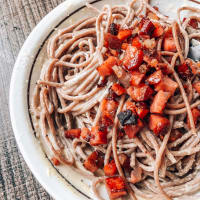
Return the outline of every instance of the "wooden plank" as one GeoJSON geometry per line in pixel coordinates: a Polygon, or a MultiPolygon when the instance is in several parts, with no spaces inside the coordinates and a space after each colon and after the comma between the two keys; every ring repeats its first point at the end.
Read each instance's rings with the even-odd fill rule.
{"type": "Polygon", "coordinates": [[[36,199],[34,200],[43,199],[47,200],[52,199],[45,191],[35,179],[25,163],[17,147],[11,126],[8,107],[9,95],[9,87],[11,75],[15,60],[19,51],[25,40],[31,31],[44,16],[60,3],[65,0],[0,0],[0,109],[1,107],[0,116],[0,125],[1,127],[0,136],[0,196],[4,199],[36,199]]]}

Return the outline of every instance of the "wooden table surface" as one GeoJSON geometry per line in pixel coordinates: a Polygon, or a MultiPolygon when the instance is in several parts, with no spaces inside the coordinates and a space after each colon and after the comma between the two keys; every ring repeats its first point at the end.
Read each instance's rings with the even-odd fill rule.
{"type": "Polygon", "coordinates": [[[11,200],[36,200],[41,199],[45,200],[52,199],[35,179],[25,163],[21,154],[16,144],[11,125],[9,113],[9,90],[10,80],[14,64],[19,51],[25,40],[31,31],[43,17],[64,0],[0,0],[0,110],[0,181],[0,199],[11,200]]]}

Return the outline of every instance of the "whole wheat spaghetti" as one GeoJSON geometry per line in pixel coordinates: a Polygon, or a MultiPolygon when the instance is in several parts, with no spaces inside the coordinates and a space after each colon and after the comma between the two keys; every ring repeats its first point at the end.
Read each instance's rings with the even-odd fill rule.
{"type": "Polygon", "coordinates": [[[89,178],[93,181],[92,188],[98,199],[104,199],[98,191],[98,184],[105,183],[110,199],[113,199],[128,195],[135,200],[141,197],[145,199],[172,199],[176,197],[182,197],[197,192],[200,188],[200,178],[199,174],[200,154],[199,124],[200,86],[199,72],[200,64],[189,58],[191,39],[198,41],[200,37],[199,20],[198,16],[200,9],[189,7],[179,8],[177,12],[178,20],[174,20],[160,13],[157,7],[152,7],[146,0],[132,0],[129,5],[105,5],[101,11],[88,4],[87,6],[97,12],[97,16],[84,19],[64,29],[60,30],[48,40],[47,51],[48,57],[43,65],[40,76],[33,94],[31,110],[35,123],[39,122],[40,136],[47,146],[54,165],[72,165],[80,174],[89,178]],[[181,12],[188,9],[193,14],[186,19],[182,19],[181,12]]]}

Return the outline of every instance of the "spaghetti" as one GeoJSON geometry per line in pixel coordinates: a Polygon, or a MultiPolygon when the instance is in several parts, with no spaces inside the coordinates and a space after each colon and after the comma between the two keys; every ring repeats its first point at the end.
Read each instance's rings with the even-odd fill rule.
{"type": "Polygon", "coordinates": [[[106,4],[101,11],[88,4],[87,6],[97,12],[98,16],[84,19],[71,26],[59,31],[48,41],[47,50],[48,57],[42,68],[41,73],[33,94],[31,110],[35,123],[39,122],[40,136],[45,142],[50,152],[54,165],[73,165],[79,173],[93,180],[92,188],[98,198],[102,199],[97,187],[99,183],[105,182],[111,200],[129,194],[131,198],[135,200],[139,197],[146,199],[171,199],[193,193],[200,189],[199,165],[200,161],[200,150],[199,127],[198,122],[200,115],[199,104],[200,83],[199,76],[199,64],[188,58],[189,46],[192,39],[198,40],[200,35],[198,9],[190,7],[185,7],[178,9],[178,21],[172,20],[159,12],[157,7],[153,7],[145,0],[134,0],[127,6],[123,5],[110,7],[106,4]],[[181,20],[181,13],[184,9],[191,11],[196,15],[181,20]],[[100,171],[103,167],[105,176],[100,176],[100,171]],[[188,29],[193,29],[196,33],[190,33],[188,29]]]}

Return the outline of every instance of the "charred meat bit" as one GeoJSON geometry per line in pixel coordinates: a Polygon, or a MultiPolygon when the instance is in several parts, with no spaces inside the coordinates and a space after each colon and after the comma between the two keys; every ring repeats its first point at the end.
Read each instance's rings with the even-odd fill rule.
{"type": "Polygon", "coordinates": [[[102,131],[99,126],[94,126],[96,127],[92,127],[91,132],[91,134],[90,145],[95,146],[105,144],[107,144],[107,130],[102,131]]]}
{"type": "Polygon", "coordinates": [[[116,36],[118,34],[119,30],[119,25],[115,24],[116,23],[111,23],[109,27],[109,33],[111,33],[111,34],[116,36]]]}
{"type": "Polygon", "coordinates": [[[155,27],[153,23],[147,18],[143,18],[140,23],[141,28],[140,29],[139,35],[142,36],[149,36],[151,37],[155,29],[155,27]]]}
{"type": "Polygon", "coordinates": [[[123,178],[119,176],[114,177],[106,178],[105,183],[106,181],[106,186],[110,199],[116,199],[123,196],[127,195],[126,186],[126,184],[123,178]]]}
{"type": "Polygon", "coordinates": [[[162,116],[154,114],[151,114],[149,122],[149,126],[150,130],[151,130],[155,133],[154,134],[158,136],[160,134],[166,133],[168,129],[170,123],[168,119],[162,116]]]}
{"type": "Polygon", "coordinates": [[[173,131],[172,132],[170,135],[169,142],[173,142],[182,137],[183,134],[178,130],[176,129],[173,131]]]}
{"type": "Polygon", "coordinates": [[[124,58],[124,62],[123,63],[127,70],[130,71],[136,69],[142,64],[143,60],[143,51],[138,49],[135,47],[129,45],[126,50],[124,58]]]}
{"type": "Polygon", "coordinates": [[[140,85],[136,87],[137,86],[130,86],[127,90],[127,92],[133,100],[138,102],[143,101],[145,101],[149,99],[153,93],[153,90],[149,86],[144,84],[140,84],[140,85]]]}
{"type": "Polygon", "coordinates": [[[192,71],[190,67],[187,62],[184,62],[184,63],[178,66],[177,69],[178,72],[183,80],[186,80],[192,78],[193,74],[192,75],[192,71]]]}
{"type": "Polygon", "coordinates": [[[133,125],[137,124],[137,117],[131,110],[128,110],[121,112],[117,115],[118,119],[119,120],[121,125],[123,126],[128,125],[133,125]]]}
{"type": "Polygon", "coordinates": [[[118,39],[118,37],[113,35],[109,33],[108,32],[105,36],[105,39],[104,37],[106,44],[107,42],[108,47],[112,49],[120,50],[121,49],[122,41],[118,39]]]}
{"type": "Polygon", "coordinates": [[[66,130],[65,133],[65,137],[68,138],[74,139],[75,138],[79,138],[81,134],[81,129],[69,129],[71,130],[66,130]]]}
{"type": "Polygon", "coordinates": [[[112,161],[104,166],[104,172],[106,176],[112,176],[116,175],[118,171],[117,172],[117,168],[114,160],[112,160],[112,161]]]}

